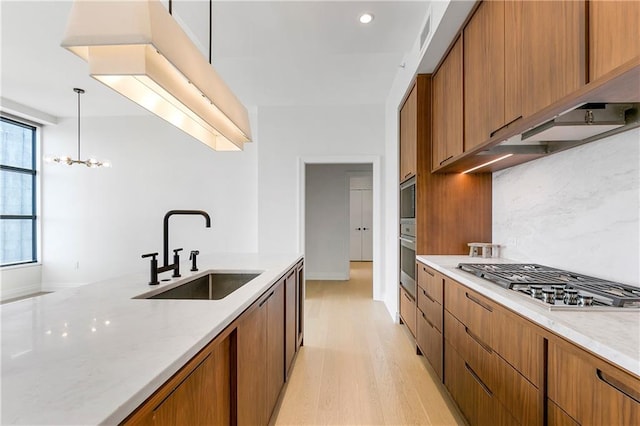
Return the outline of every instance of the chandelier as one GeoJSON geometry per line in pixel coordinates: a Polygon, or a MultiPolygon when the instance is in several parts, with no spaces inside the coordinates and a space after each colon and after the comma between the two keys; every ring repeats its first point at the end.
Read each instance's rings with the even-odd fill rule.
{"type": "Polygon", "coordinates": [[[80,144],[81,140],[80,135],[80,95],[85,93],[85,89],[77,88],[72,89],[77,93],[78,116],[77,133],[77,160],[69,156],[46,157],[44,162],[50,163],[65,164],[70,166],[76,164],[81,164],[91,168],[107,167],[111,167],[111,163],[108,161],[102,161],[91,157],[85,160],[80,160],[80,144]]]}

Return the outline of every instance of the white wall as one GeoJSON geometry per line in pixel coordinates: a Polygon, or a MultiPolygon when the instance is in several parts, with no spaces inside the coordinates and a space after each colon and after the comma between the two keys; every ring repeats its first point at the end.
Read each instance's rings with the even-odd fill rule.
{"type": "Polygon", "coordinates": [[[307,279],[336,280],[349,280],[349,246],[350,242],[349,225],[349,193],[350,183],[349,176],[351,171],[371,170],[371,165],[355,164],[307,164],[306,171],[305,213],[306,217],[305,224],[306,235],[305,242],[305,271],[307,279]]]}
{"type": "Polygon", "coordinates": [[[505,257],[522,261],[530,261],[634,285],[640,284],[640,225],[640,129],[633,130],[498,172],[493,174],[493,241],[506,246],[501,253],[505,257]]]}
{"type": "MultiPolygon", "coordinates": [[[[216,152],[154,116],[140,117],[82,118],[82,158],[91,154],[113,161],[112,169],[90,169],[77,165],[72,167],[44,164],[42,186],[43,193],[42,224],[43,233],[42,272],[43,289],[49,289],[76,285],[148,269],[148,260],[139,258],[143,253],[158,252],[162,261],[162,226],[164,213],[172,209],[203,209],[211,215],[212,229],[206,229],[203,217],[172,217],[170,224],[170,248],[184,247],[183,259],[187,259],[189,249],[199,249],[201,253],[230,252],[257,252],[257,145],[247,144],[244,152],[232,153],[216,152]]],[[[59,125],[44,127],[42,152],[46,154],[75,154],[76,138],[76,119],[64,119],[59,125]]]]}
{"type": "MultiPolygon", "coordinates": [[[[259,251],[269,253],[302,250],[299,244],[304,226],[298,215],[302,208],[300,193],[301,177],[300,162],[302,158],[314,157],[314,161],[327,156],[330,163],[339,163],[335,159],[349,158],[349,163],[356,163],[353,158],[380,156],[384,153],[384,106],[362,105],[358,106],[308,106],[260,108],[258,112],[260,119],[260,147],[258,155],[259,251]]],[[[380,272],[374,263],[374,281],[379,287],[374,289],[374,298],[380,290],[380,272]]]]}

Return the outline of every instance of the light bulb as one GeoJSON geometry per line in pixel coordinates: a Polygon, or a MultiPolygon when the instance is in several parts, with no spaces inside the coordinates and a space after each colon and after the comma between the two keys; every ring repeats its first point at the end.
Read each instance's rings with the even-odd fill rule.
{"type": "Polygon", "coordinates": [[[359,21],[363,24],[367,24],[373,21],[373,15],[369,13],[364,13],[360,16],[359,21]]]}

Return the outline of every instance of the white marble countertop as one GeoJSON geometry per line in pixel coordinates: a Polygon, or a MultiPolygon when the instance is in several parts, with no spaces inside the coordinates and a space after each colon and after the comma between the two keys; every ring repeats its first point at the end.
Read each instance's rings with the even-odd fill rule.
{"type": "MultiPolygon", "coordinates": [[[[301,259],[301,255],[235,255],[225,254],[199,258],[200,272],[189,272],[188,261],[181,265],[182,277],[155,287],[148,286],[148,273],[135,274],[1,305],[1,413],[0,424],[116,424],[121,421],[260,296],[266,290],[301,259]],[[132,298],[156,288],[169,287],[212,270],[231,271],[265,271],[260,275],[222,300],[149,300],[132,298]]],[[[171,272],[161,274],[160,278],[170,277],[171,272]]]]}
{"type": "Polygon", "coordinates": [[[552,311],[522,295],[504,288],[457,268],[458,263],[524,263],[506,259],[460,256],[427,255],[417,256],[417,260],[482,294],[537,324],[638,376],[640,376],[640,310],[612,312],[562,311],[552,311]]]}

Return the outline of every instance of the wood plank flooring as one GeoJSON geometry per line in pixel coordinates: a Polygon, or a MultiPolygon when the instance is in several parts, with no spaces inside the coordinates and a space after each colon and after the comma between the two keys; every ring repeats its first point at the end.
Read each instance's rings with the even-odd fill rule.
{"type": "Polygon", "coordinates": [[[276,419],[275,425],[450,425],[465,423],[424,358],[415,354],[415,349],[404,327],[393,322],[383,303],[372,301],[371,262],[352,262],[350,281],[306,281],[305,327],[304,345],[297,358],[276,419]]]}

